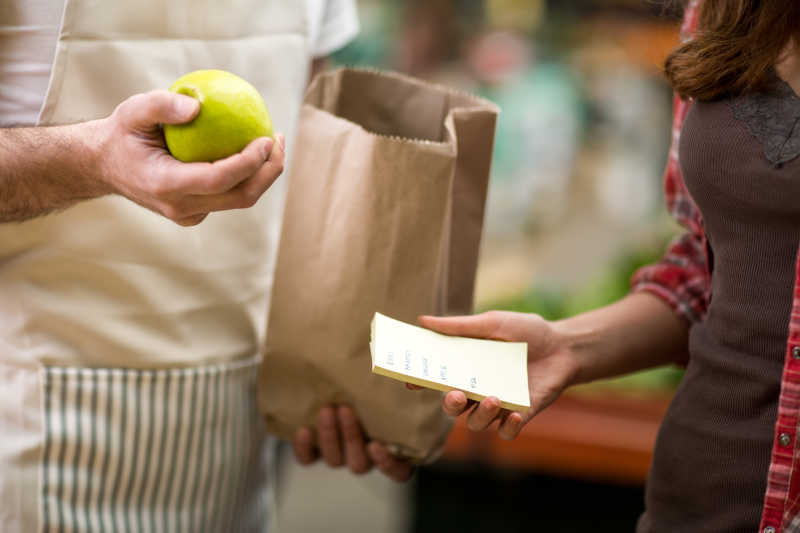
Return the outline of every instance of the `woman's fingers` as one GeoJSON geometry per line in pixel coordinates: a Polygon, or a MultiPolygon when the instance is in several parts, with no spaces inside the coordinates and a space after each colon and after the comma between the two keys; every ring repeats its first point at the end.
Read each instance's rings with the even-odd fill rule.
{"type": "Polygon", "coordinates": [[[468,400],[462,391],[450,391],[443,400],[443,410],[450,416],[457,417],[467,412],[467,427],[473,431],[482,431],[498,420],[498,432],[502,439],[511,440],[518,435],[528,418],[517,412],[513,412],[502,408],[499,399],[492,397],[486,398],[479,403],[472,400],[468,400]]]}
{"type": "Polygon", "coordinates": [[[488,397],[480,402],[476,408],[474,408],[467,418],[467,425],[470,430],[475,431],[484,431],[501,413],[501,408],[500,401],[494,397],[488,397]]]}
{"type": "Polygon", "coordinates": [[[451,391],[444,396],[443,403],[443,409],[448,416],[456,417],[462,414],[469,406],[469,404],[465,394],[461,391],[451,391]]]}
{"type": "Polygon", "coordinates": [[[522,415],[517,412],[509,412],[501,421],[498,431],[499,436],[505,440],[511,440],[517,437],[524,424],[524,420],[522,415]]]}

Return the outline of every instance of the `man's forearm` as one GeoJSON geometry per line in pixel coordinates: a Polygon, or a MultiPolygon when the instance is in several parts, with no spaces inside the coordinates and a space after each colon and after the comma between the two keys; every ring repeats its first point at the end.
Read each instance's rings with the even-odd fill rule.
{"type": "Polygon", "coordinates": [[[80,200],[101,196],[111,191],[99,180],[93,178],[97,173],[98,154],[96,130],[96,121],[72,125],[55,127],[9,128],[0,128],[0,222],[21,221],[67,207],[80,200]]]}
{"type": "Polygon", "coordinates": [[[662,300],[648,293],[636,293],[608,306],[554,323],[553,327],[569,348],[577,361],[578,369],[572,384],[582,383],[675,362],[686,352],[688,345],[688,326],[662,300]]]}

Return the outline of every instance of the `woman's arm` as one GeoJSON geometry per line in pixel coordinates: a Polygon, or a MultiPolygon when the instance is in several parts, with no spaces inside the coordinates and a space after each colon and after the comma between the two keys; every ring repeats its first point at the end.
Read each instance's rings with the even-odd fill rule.
{"type": "Polygon", "coordinates": [[[679,318],[663,300],[648,293],[635,293],[611,305],[554,323],[553,328],[575,359],[576,369],[570,385],[611,377],[675,362],[678,356],[686,352],[688,341],[688,327],[685,321],[679,318]]]}

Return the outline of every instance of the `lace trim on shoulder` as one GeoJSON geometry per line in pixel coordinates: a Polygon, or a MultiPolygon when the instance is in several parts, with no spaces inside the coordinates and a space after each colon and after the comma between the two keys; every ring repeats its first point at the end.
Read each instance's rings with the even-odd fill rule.
{"type": "Polygon", "coordinates": [[[800,156],[800,98],[786,82],[775,76],[776,82],[769,91],[749,93],[732,99],[730,103],[735,118],[743,122],[750,133],[762,144],[766,159],[775,166],[779,166],[800,156]]]}

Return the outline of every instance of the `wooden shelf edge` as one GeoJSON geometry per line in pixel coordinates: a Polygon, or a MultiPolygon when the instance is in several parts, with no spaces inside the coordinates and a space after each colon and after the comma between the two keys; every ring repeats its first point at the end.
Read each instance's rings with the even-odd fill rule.
{"type": "Polygon", "coordinates": [[[631,395],[603,391],[595,393],[566,394],[528,424],[514,441],[504,441],[498,437],[494,428],[481,433],[469,432],[463,417],[458,420],[445,448],[444,459],[465,462],[476,462],[504,468],[514,468],[601,481],[641,484],[646,480],[659,425],[671,399],[671,395],[631,395]]]}

